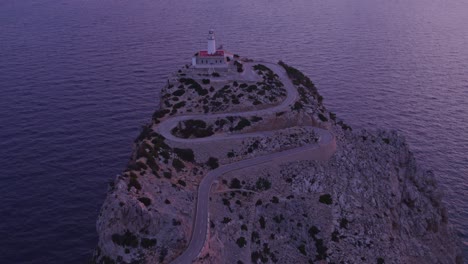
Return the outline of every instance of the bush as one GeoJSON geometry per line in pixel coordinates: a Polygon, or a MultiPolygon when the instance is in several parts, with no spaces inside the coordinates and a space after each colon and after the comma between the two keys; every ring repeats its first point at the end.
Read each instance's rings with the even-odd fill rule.
{"type": "Polygon", "coordinates": [[[332,198],[330,194],[323,194],[325,195],[321,195],[319,198],[319,202],[329,205],[332,204],[332,198]]]}
{"type": "Polygon", "coordinates": [[[180,129],[179,127],[175,127],[172,131],[172,133],[183,138],[188,138],[192,137],[199,138],[206,137],[210,136],[214,134],[213,129],[211,126],[207,127],[207,124],[202,120],[185,120],[187,121],[183,121],[184,127],[185,128],[180,129]]]}
{"type": "Polygon", "coordinates": [[[145,206],[149,206],[151,203],[151,199],[150,199],[146,197],[142,197],[137,199],[145,205],[145,206]]]}
{"type": "Polygon", "coordinates": [[[271,181],[270,183],[267,179],[261,177],[257,180],[256,185],[256,189],[259,190],[266,190],[270,189],[271,185],[271,181]]]}
{"type": "Polygon", "coordinates": [[[213,157],[210,157],[207,162],[206,164],[207,164],[210,169],[215,169],[219,167],[218,159],[213,157]]]}
{"type": "Polygon", "coordinates": [[[173,105],[173,109],[178,109],[185,106],[186,104],[186,102],[184,101],[182,101],[173,105]]]}
{"type": "Polygon", "coordinates": [[[172,165],[178,172],[182,170],[184,167],[185,169],[185,165],[181,160],[177,159],[173,159],[172,165]]]}
{"type": "Polygon", "coordinates": [[[185,90],[181,89],[177,90],[176,91],[172,93],[172,95],[177,96],[182,96],[185,92],[185,90]]]}
{"type": "Polygon", "coordinates": [[[242,118],[238,123],[233,129],[233,131],[237,131],[241,130],[246,127],[251,125],[251,123],[248,119],[242,118]]]}
{"type": "MultiPolygon", "coordinates": [[[[220,74],[216,72],[214,72],[212,73],[212,77],[220,77],[220,74]]],[[[228,58],[229,59],[229,58],[228,58]]],[[[228,60],[229,61],[229,60],[228,60]]]]}
{"type": "Polygon", "coordinates": [[[210,84],[210,79],[202,79],[202,83],[205,84],[210,84]]]}
{"type": "Polygon", "coordinates": [[[192,149],[188,149],[174,148],[173,150],[176,155],[183,160],[189,162],[194,162],[195,160],[194,153],[192,149]]]}
{"type": "Polygon", "coordinates": [[[298,102],[295,102],[293,107],[291,108],[294,110],[299,110],[303,108],[303,104],[301,102],[297,101],[298,102]]]}
{"type": "Polygon", "coordinates": [[[147,248],[153,247],[157,244],[157,240],[155,239],[142,238],[141,241],[141,246],[144,248],[149,249],[147,248]]]}
{"type": "Polygon", "coordinates": [[[305,246],[306,245],[302,244],[298,247],[298,249],[302,255],[303,254],[305,257],[307,255],[306,251],[305,246]]]}
{"type": "Polygon", "coordinates": [[[256,64],[258,65],[254,65],[253,68],[254,70],[263,71],[272,72],[272,70],[264,65],[260,64],[256,64]]]}
{"type": "Polygon", "coordinates": [[[315,238],[315,236],[321,231],[315,226],[311,226],[313,227],[310,227],[308,231],[309,235],[313,238],[315,238]]]}
{"type": "Polygon", "coordinates": [[[324,122],[328,121],[328,119],[321,113],[319,113],[318,116],[321,121],[324,122]]]}
{"type": "Polygon", "coordinates": [[[236,178],[234,178],[231,180],[230,187],[232,189],[238,189],[242,188],[242,186],[240,180],[236,178]]]}
{"type": "Polygon", "coordinates": [[[251,121],[255,123],[256,122],[258,122],[264,119],[262,117],[254,116],[251,118],[251,121]]]}
{"type": "Polygon", "coordinates": [[[186,186],[186,182],[182,180],[178,180],[178,184],[179,184],[184,187],[186,186]]]}
{"type": "Polygon", "coordinates": [[[239,237],[241,238],[238,238],[236,242],[237,244],[240,248],[244,247],[247,243],[245,238],[243,237],[239,237]]]}
{"type": "Polygon", "coordinates": [[[274,195],[271,201],[271,202],[276,204],[279,203],[279,198],[275,196],[274,195]]]}
{"type": "Polygon", "coordinates": [[[125,247],[131,247],[136,248],[138,245],[139,244],[136,235],[133,234],[128,230],[127,229],[123,235],[117,234],[113,234],[112,237],[112,241],[117,245],[125,247]]]}
{"type": "Polygon", "coordinates": [[[260,227],[263,229],[265,229],[266,225],[266,221],[264,217],[262,215],[259,220],[260,227]]]}
{"type": "Polygon", "coordinates": [[[255,242],[259,243],[259,239],[260,237],[258,232],[254,231],[251,233],[251,242],[255,242]]]}
{"type": "Polygon", "coordinates": [[[170,172],[164,172],[163,175],[165,178],[170,179],[172,177],[172,173],[170,172]]]}
{"type": "Polygon", "coordinates": [[[130,177],[130,179],[128,185],[128,190],[132,189],[131,188],[131,187],[135,187],[135,189],[140,190],[142,189],[140,188],[142,188],[140,183],[138,182],[137,177],[136,175],[132,173],[130,177]]]}

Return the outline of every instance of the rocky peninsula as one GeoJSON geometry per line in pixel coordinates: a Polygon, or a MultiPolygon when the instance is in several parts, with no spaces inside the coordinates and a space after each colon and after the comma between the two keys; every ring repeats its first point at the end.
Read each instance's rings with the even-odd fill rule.
{"type": "Polygon", "coordinates": [[[100,212],[97,224],[99,240],[93,259],[95,263],[369,263],[463,263],[459,242],[450,225],[434,175],[418,165],[403,136],[394,131],[374,130],[355,131],[323,106],[323,99],[310,79],[294,68],[282,63],[267,63],[235,57],[226,71],[200,70],[186,65],[169,78],[161,93],[161,105],[135,141],[133,154],[126,170],[115,179],[100,212]]]}

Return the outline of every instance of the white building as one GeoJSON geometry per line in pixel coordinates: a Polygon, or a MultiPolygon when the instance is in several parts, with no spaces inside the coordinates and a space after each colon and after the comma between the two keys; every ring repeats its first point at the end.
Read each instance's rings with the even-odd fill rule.
{"type": "Polygon", "coordinates": [[[228,61],[233,60],[233,54],[230,53],[224,50],[216,50],[215,35],[213,30],[209,30],[208,38],[207,40],[208,44],[207,46],[207,50],[202,50],[196,53],[192,59],[192,66],[195,68],[208,68],[206,69],[215,68],[228,68],[228,61]]]}

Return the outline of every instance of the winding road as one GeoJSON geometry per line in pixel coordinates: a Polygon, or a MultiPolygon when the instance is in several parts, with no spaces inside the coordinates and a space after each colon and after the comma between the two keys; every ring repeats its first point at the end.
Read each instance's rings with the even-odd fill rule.
{"type": "MultiPolygon", "coordinates": [[[[324,129],[313,127],[320,140],[316,143],[252,158],[229,164],[220,166],[220,167],[207,173],[200,183],[198,190],[194,225],[192,229],[192,235],[188,246],[185,251],[172,262],[174,264],[188,264],[198,257],[206,241],[208,226],[209,197],[212,184],[216,178],[222,175],[233,171],[274,161],[281,162],[299,160],[325,160],[329,159],[336,149],[336,144],[334,136],[328,131],[324,129]]],[[[187,144],[194,143],[204,143],[211,144],[215,141],[223,140],[224,141],[236,138],[248,138],[262,136],[267,136],[275,132],[273,131],[267,131],[238,134],[217,134],[209,137],[192,139],[185,139],[174,136],[171,131],[181,121],[192,119],[197,119],[210,120],[232,116],[250,117],[255,115],[260,116],[266,115],[273,112],[289,111],[291,106],[299,97],[298,93],[292,82],[288,77],[286,72],[280,65],[269,63],[261,62],[261,64],[268,64],[268,67],[276,73],[282,81],[287,93],[286,99],[279,104],[267,109],[249,111],[243,112],[223,113],[208,115],[203,114],[178,116],[172,117],[163,121],[154,127],[154,130],[161,134],[169,141],[187,144]]],[[[252,65],[259,64],[257,63],[246,63],[246,69],[252,69],[252,65]]]]}

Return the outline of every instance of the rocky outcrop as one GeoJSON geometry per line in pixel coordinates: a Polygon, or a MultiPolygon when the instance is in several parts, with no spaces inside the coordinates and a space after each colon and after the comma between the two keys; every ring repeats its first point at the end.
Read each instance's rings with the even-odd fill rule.
{"type": "MultiPolygon", "coordinates": [[[[97,222],[99,241],[94,257],[95,263],[169,263],[184,251],[191,236],[198,185],[207,172],[225,164],[320,141],[314,131],[300,126],[306,123],[330,130],[336,137],[337,150],[328,161],[292,160],[284,159],[230,172],[221,176],[212,187],[209,208],[209,229],[205,246],[195,263],[463,263],[458,239],[451,229],[434,174],[418,166],[404,138],[394,131],[370,130],[354,131],[322,106],[322,99],[312,82],[298,71],[283,64],[299,93],[299,99],[286,111],[249,119],[231,118],[224,123],[217,120],[205,123],[180,124],[181,131],[190,138],[199,135],[222,133],[241,133],[276,130],[263,137],[233,140],[226,149],[214,144],[199,148],[173,144],[154,131],[154,127],[172,115],[207,111],[200,105],[190,103],[198,108],[174,107],[174,102],[169,102],[154,114],[152,123],[146,127],[136,141],[134,154],[126,171],[118,176],[105,201],[97,222]]],[[[176,87],[180,98],[185,84],[205,94],[207,101],[190,99],[208,106],[214,105],[209,98],[217,99],[216,90],[210,91],[213,81],[191,79],[187,82],[187,73],[180,71],[181,83],[170,83],[163,93],[162,98],[172,98],[176,87]]],[[[268,84],[267,75],[276,81],[266,94],[255,92],[255,98],[232,107],[236,109],[252,109],[256,102],[278,104],[275,100],[261,98],[273,94],[284,95],[281,84],[268,69],[256,66],[264,86],[268,84]]],[[[229,91],[231,96],[246,92],[236,89],[241,82],[243,89],[253,84],[239,76],[231,76],[231,81],[216,81],[217,86],[229,91]]],[[[231,107],[216,107],[216,111],[231,107]]]]}

